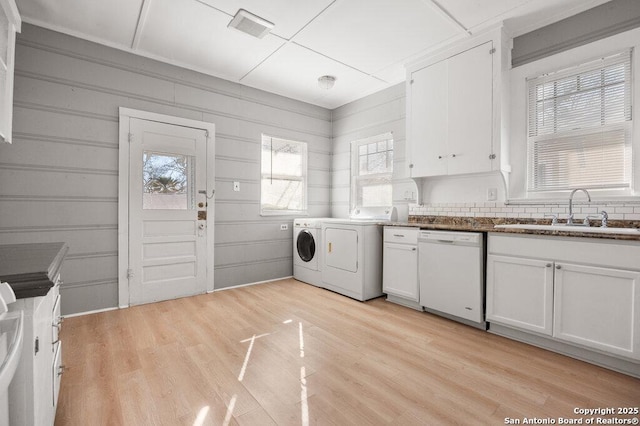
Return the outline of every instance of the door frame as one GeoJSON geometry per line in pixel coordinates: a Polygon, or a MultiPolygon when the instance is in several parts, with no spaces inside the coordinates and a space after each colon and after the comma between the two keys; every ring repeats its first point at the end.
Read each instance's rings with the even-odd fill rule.
{"type": "MultiPolygon", "coordinates": [[[[126,308],[130,306],[130,297],[128,273],[129,265],[129,203],[130,159],[129,132],[131,119],[138,119],[161,122],[167,124],[199,129],[207,132],[206,143],[206,162],[207,166],[206,181],[206,190],[209,197],[215,187],[215,125],[212,123],[127,108],[119,107],[119,160],[118,193],[118,308],[126,308]]],[[[214,288],[214,227],[215,196],[206,203],[207,223],[206,246],[206,289],[208,293],[213,292],[214,288]]]]}

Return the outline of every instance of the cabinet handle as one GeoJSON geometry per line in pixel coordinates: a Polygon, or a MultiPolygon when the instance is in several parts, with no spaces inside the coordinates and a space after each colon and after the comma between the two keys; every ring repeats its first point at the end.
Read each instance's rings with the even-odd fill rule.
{"type": "Polygon", "coordinates": [[[405,237],[405,235],[399,234],[393,234],[394,237],[405,237]]]}
{"type": "Polygon", "coordinates": [[[549,267],[553,266],[552,265],[551,263],[548,263],[544,266],[549,267]]]}
{"type": "Polygon", "coordinates": [[[456,154],[454,154],[450,155],[454,158],[456,157],[456,154]]]}
{"type": "Polygon", "coordinates": [[[440,154],[440,156],[438,156],[438,159],[442,159],[443,158],[440,154]]]}
{"type": "Polygon", "coordinates": [[[416,251],[417,250],[414,246],[412,249],[412,251],[416,251]]]}
{"type": "Polygon", "coordinates": [[[66,366],[64,365],[60,365],[58,368],[58,370],[57,375],[60,376],[63,374],[66,369],[66,366]]]}
{"type": "Polygon", "coordinates": [[[561,269],[561,265],[556,265],[556,269],[559,269],[557,270],[561,269]]]}

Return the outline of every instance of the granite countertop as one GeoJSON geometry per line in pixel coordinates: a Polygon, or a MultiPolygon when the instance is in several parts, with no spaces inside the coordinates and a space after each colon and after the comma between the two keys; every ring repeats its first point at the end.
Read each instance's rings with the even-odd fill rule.
{"type": "MultiPolygon", "coordinates": [[[[640,231],[637,235],[621,234],[604,234],[585,232],[554,230],[550,231],[544,230],[533,230],[506,228],[495,228],[494,225],[523,223],[545,225],[550,225],[551,221],[547,219],[496,218],[480,217],[436,216],[409,216],[408,222],[396,222],[386,225],[391,226],[402,226],[417,227],[421,229],[485,232],[492,232],[526,234],[561,236],[584,238],[584,237],[593,238],[640,241],[640,231]]],[[[632,228],[640,228],[640,221],[624,220],[609,220],[609,227],[632,228]]]]}
{"type": "Polygon", "coordinates": [[[56,279],[68,250],[68,246],[63,242],[57,243],[43,243],[0,245],[0,281],[9,283],[18,299],[46,295],[55,284],[56,279]]]}

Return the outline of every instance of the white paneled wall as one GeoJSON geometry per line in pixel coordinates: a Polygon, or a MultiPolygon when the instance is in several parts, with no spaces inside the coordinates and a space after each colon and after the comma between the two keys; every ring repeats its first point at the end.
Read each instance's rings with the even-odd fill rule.
{"type": "Polygon", "coordinates": [[[63,270],[62,313],[67,314],[117,306],[118,107],[125,107],[216,123],[215,289],[292,275],[292,217],[260,217],[259,212],[260,186],[260,133],[309,142],[309,212],[311,216],[328,216],[331,173],[331,112],[325,109],[144,58],[30,25],[24,25],[16,46],[16,78],[14,108],[14,144],[0,146],[0,244],[28,242],[66,241],[71,248],[63,270]],[[240,181],[241,192],[232,191],[232,181],[240,181]],[[288,231],[280,231],[280,223],[289,223],[288,231]]]}
{"type": "Polygon", "coordinates": [[[405,193],[415,192],[415,185],[407,176],[406,158],[405,149],[406,143],[405,110],[406,103],[404,82],[402,83],[336,109],[332,112],[333,133],[332,185],[331,190],[331,212],[333,217],[348,217],[350,205],[350,142],[389,132],[393,132],[394,148],[393,196],[394,204],[406,217],[408,201],[403,198],[405,193]]]}

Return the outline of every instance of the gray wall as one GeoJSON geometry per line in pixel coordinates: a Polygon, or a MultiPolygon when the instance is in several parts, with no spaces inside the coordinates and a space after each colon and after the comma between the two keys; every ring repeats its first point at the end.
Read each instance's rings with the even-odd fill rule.
{"type": "Polygon", "coordinates": [[[392,87],[348,104],[333,110],[333,147],[331,211],[333,217],[348,217],[350,205],[350,142],[388,132],[393,132],[394,147],[393,200],[401,215],[406,216],[408,211],[407,205],[408,201],[404,199],[405,192],[415,192],[415,186],[412,180],[407,178],[406,154],[405,150],[406,140],[405,111],[406,104],[405,89],[405,84],[401,83],[392,87]]]}
{"type": "Polygon", "coordinates": [[[259,216],[260,178],[260,133],[309,142],[309,212],[311,216],[328,216],[330,212],[331,112],[325,109],[155,61],[30,25],[24,25],[17,41],[14,106],[14,144],[0,146],[0,244],[55,241],[67,241],[71,248],[63,269],[62,314],[69,314],[117,306],[118,107],[125,107],[216,123],[215,289],[292,275],[292,218],[259,216]],[[232,181],[241,181],[241,192],[232,192],[232,181]],[[280,223],[289,223],[289,231],[280,231],[280,223]]]}

